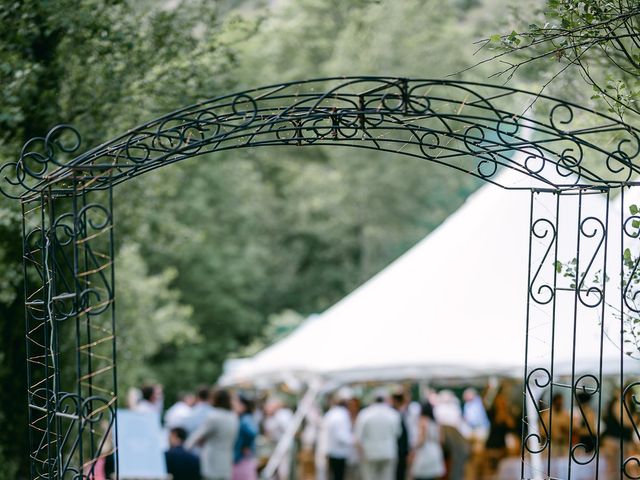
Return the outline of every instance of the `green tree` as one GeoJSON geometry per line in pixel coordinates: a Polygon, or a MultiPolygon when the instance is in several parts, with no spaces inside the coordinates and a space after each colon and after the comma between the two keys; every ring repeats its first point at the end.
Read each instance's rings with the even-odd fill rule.
{"type": "Polygon", "coordinates": [[[499,52],[484,61],[499,61],[503,68],[496,72],[496,76],[511,79],[519,70],[524,70],[530,75],[536,71],[548,71],[541,90],[561,78],[575,76],[592,87],[591,98],[602,102],[606,110],[623,118],[626,111],[640,114],[638,103],[640,92],[640,6],[636,0],[623,0],[614,2],[605,0],[547,0],[543,8],[523,9],[519,10],[519,17],[528,23],[528,27],[504,35],[496,34],[485,40],[482,45],[497,48],[499,52]]]}
{"type": "MultiPolygon", "coordinates": [[[[80,127],[85,146],[90,146],[159,110],[167,110],[167,101],[172,107],[193,101],[198,96],[194,92],[200,85],[208,97],[217,86],[233,83],[226,75],[233,63],[232,45],[238,38],[233,32],[246,35],[242,21],[235,19],[224,24],[212,2],[195,1],[172,11],[158,9],[155,3],[93,0],[46,2],[27,0],[18,2],[5,2],[0,10],[0,84],[0,165],[14,159],[27,138],[44,135],[53,125],[69,122],[80,127]]],[[[21,247],[18,202],[0,200],[0,314],[3,342],[0,346],[0,376],[3,386],[0,396],[0,411],[4,412],[0,437],[3,456],[17,461],[21,475],[26,475],[26,431],[24,339],[24,314],[20,259],[21,247]]],[[[131,272],[125,265],[123,272],[138,280],[135,285],[146,285],[159,290],[162,296],[146,306],[155,314],[130,301],[137,309],[119,311],[129,322],[135,335],[130,338],[131,343],[141,334],[149,313],[153,324],[159,322],[164,312],[163,326],[175,321],[181,326],[185,311],[168,285],[172,277],[161,276],[166,266],[151,273],[141,268],[131,272]]],[[[147,369],[144,355],[155,353],[155,347],[150,351],[138,351],[139,364],[132,363],[123,378],[139,378],[147,369]],[[135,373],[136,364],[142,369],[135,373]]],[[[174,337],[155,339],[159,342],[178,340],[174,337]]],[[[11,467],[3,462],[3,471],[8,472],[11,467]]]]}
{"type": "Polygon", "coordinates": [[[180,292],[170,287],[177,274],[176,269],[168,268],[157,274],[150,274],[147,266],[140,254],[139,244],[122,245],[116,257],[117,268],[116,273],[116,295],[119,310],[117,330],[118,337],[117,342],[119,363],[128,366],[119,370],[119,386],[125,388],[138,386],[157,375],[149,361],[162,348],[172,344],[179,348],[187,342],[196,340],[198,336],[196,328],[190,323],[193,307],[180,303],[180,292]]]}
{"type": "MultiPolygon", "coordinates": [[[[445,219],[479,183],[469,176],[429,163],[361,150],[283,147],[241,150],[207,155],[150,173],[115,189],[119,356],[128,361],[118,369],[122,388],[149,378],[166,384],[169,402],[174,391],[217,379],[223,361],[257,340],[272,338],[271,328],[283,312],[296,311],[301,317],[323,311],[385,266],[445,219]]],[[[437,2],[383,0],[274,2],[269,11],[254,1],[213,2],[200,0],[170,2],[93,0],[48,2],[29,0],[11,3],[0,11],[0,128],[0,164],[14,158],[24,141],[62,122],[80,127],[86,149],[141,123],[197,101],[249,87],[308,77],[359,74],[443,77],[466,66],[473,58],[472,40],[493,26],[491,16],[481,13],[488,3],[475,1],[437,2]]],[[[24,460],[25,437],[23,323],[18,204],[1,200],[0,211],[0,311],[5,342],[1,346],[0,380],[10,387],[0,392],[0,409],[13,421],[0,431],[4,456],[24,460]]],[[[482,78],[482,68],[463,75],[466,79],[482,78]]]]}

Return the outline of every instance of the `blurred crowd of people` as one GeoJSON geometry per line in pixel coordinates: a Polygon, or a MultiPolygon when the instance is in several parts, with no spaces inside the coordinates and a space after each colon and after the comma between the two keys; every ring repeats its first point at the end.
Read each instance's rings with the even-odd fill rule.
{"type": "MultiPolygon", "coordinates": [[[[259,467],[257,453],[258,435],[266,437],[275,445],[284,433],[293,416],[293,411],[285,406],[279,399],[274,398],[262,403],[257,410],[254,398],[242,392],[234,392],[220,388],[210,388],[202,386],[194,393],[181,393],[177,402],[167,409],[162,420],[168,435],[168,449],[165,453],[167,469],[173,480],[257,480],[259,467]]],[[[148,385],[143,387],[129,399],[131,409],[138,412],[158,414],[159,420],[163,410],[163,398],[161,386],[148,385]]]]}
{"type": "MultiPolygon", "coordinates": [[[[410,478],[415,480],[442,479],[458,480],[483,478],[490,465],[479,464],[481,459],[477,458],[478,446],[495,451],[495,459],[508,456],[507,437],[511,432],[515,438],[518,412],[509,409],[510,404],[504,403],[509,412],[496,414],[493,406],[488,412],[478,392],[473,389],[464,390],[462,403],[451,390],[428,393],[422,403],[411,401],[406,389],[374,390],[369,406],[361,408],[361,401],[348,389],[342,389],[333,396],[331,406],[322,419],[314,456],[316,479],[341,480],[405,480],[410,478]]],[[[493,404],[500,404],[504,395],[500,392],[493,404]]],[[[512,451],[518,448],[512,445],[512,451]]]]}
{"type": "MultiPolygon", "coordinates": [[[[421,392],[424,402],[412,401],[408,388],[394,387],[363,391],[358,396],[351,388],[342,388],[329,397],[324,408],[316,403],[305,413],[303,422],[274,473],[278,480],[409,480],[447,479],[452,480],[475,480],[501,478],[501,468],[510,460],[519,464],[521,453],[521,406],[512,397],[508,386],[503,385],[480,393],[472,388],[455,393],[451,390],[421,392]]],[[[169,434],[169,447],[165,454],[168,472],[177,480],[255,480],[278,443],[289,432],[294,416],[293,409],[280,397],[253,397],[246,393],[202,387],[195,393],[185,393],[164,413],[163,422],[169,434]]],[[[540,408],[540,441],[553,440],[551,455],[567,457],[570,445],[582,445],[579,454],[589,456],[594,448],[595,432],[601,431],[600,450],[603,464],[615,465],[621,437],[631,444],[632,428],[620,421],[619,397],[614,397],[606,408],[599,429],[597,416],[590,404],[591,396],[585,392],[577,394],[573,423],[560,393],[550,400],[551,408],[540,408]]],[[[138,397],[131,400],[133,410],[161,415],[163,411],[162,389],[157,386],[144,386],[138,397]]]]}

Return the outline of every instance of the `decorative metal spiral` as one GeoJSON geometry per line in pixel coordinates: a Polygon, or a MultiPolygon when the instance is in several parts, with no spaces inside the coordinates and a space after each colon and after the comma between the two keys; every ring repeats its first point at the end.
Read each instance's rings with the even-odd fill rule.
{"type": "Polygon", "coordinates": [[[46,135],[28,140],[17,160],[0,166],[0,192],[12,198],[25,198],[51,187],[57,195],[73,195],[74,181],[86,190],[102,189],[160,165],[216,151],[258,146],[283,145],[346,145],[395,153],[438,162],[494,182],[501,168],[510,168],[556,188],[578,184],[607,186],[628,181],[633,172],[640,173],[640,133],[630,126],[610,117],[571,103],[507,87],[457,81],[427,80],[384,77],[355,77],[322,79],[279,84],[215,98],[184,108],[142,125],[98,147],[78,155],[82,143],[79,132],[67,124],[56,127],[46,135]],[[511,104],[530,104],[536,101],[537,110],[549,112],[547,120],[542,116],[509,111],[511,104]],[[524,165],[514,161],[512,153],[519,151],[529,155],[524,165]],[[603,136],[616,140],[612,149],[601,146],[603,136]],[[558,177],[552,178],[544,168],[553,164],[558,177]],[[582,129],[578,121],[589,120],[593,127],[582,129]],[[586,168],[585,157],[595,169],[586,168]]]}
{"type": "Polygon", "coordinates": [[[578,400],[577,392],[582,391],[582,393],[587,394],[590,398],[600,393],[601,387],[600,380],[594,375],[588,373],[577,378],[574,383],[573,394],[582,421],[587,428],[588,436],[590,440],[590,444],[580,441],[572,446],[570,452],[571,459],[576,463],[582,465],[586,465],[592,462],[598,456],[598,442],[597,431],[593,431],[582,405],[578,400]],[[588,385],[588,383],[593,382],[593,385],[588,385]]]}
{"type": "MultiPolygon", "coordinates": [[[[623,278],[624,282],[624,288],[622,293],[622,297],[625,305],[631,312],[640,313],[640,290],[635,288],[634,287],[633,278],[639,273],[640,263],[640,257],[631,260],[633,265],[628,274],[623,278]]],[[[636,222],[640,223],[640,215],[631,215],[624,220],[622,231],[624,235],[632,239],[637,239],[640,235],[640,229],[633,226],[636,222]]],[[[623,271],[623,277],[625,274],[623,271]]]]}
{"type": "Polygon", "coordinates": [[[541,413],[536,396],[532,390],[532,383],[539,388],[546,388],[551,384],[552,378],[550,372],[545,368],[540,367],[533,370],[527,375],[525,385],[527,394],[536,411],[536,415],[539,420],[540,426],[542,430],[542,434],[533,432],[526,435],[523,445],[527,452],[534,454],[538,454],[546,450],[549,445],[550,439],[550,426],[546,424],[541,413]],[[535,442],[536,446],[531,446],[531,442],[535,442]]]}
{"type": "MultiPolygon", "coordinates": [[[[631,383],[624,388],[621,398],[623,403],[624,414],[633,428],[633,432],[635,437],[635,442],[640,441],[640,430],[638,426],[638,421],[637,417],[640,406],[640,399],[633,393],[634,389],[640,386],[640,382],[636,381],[636,382],[631,383]]],[[[636,456],[632,456],[623,460],[622,469],[626,478],[634,479],[635,480],[640,479],[640,459],[636,456]],[[632,468],[637,472],[635,474],[632,468]]],[[[625,418],[624,417],[620,420],[624,422],[625,418]]]]}
{"type": "Polygon", "coordinates": [[[607,234],[607,230],[602,220],[592,216],[582,219],[579,229],[581,235],[587,238],[598,238],[598,242],[596,247],[586,263],[586,268],[580,274],[582,279],[576,281],[578,294],[578,298],[583,305],[590,308],[598,307],[603,301],[603,291],[601,286],[592,285],[585,289],[585,283],[592,273],[597,270],[595,263],[599,254],[603,249],[604,244],[607,234]]]}
{"type": "Polygon", "coordinates": [[[545,283],[537,285],[538,278],[549,257],[552,248],[556,240],[557,233],[555,225],[549,220],[545,218],[539,218],[532,224],[531,231],[534,238],[547,241],[545,252],[534,274],[531,278],[529,289],[530,296],[536,303],[544,305],[550,303],[554,297],[554,290],[552,286],[545,283]]]}

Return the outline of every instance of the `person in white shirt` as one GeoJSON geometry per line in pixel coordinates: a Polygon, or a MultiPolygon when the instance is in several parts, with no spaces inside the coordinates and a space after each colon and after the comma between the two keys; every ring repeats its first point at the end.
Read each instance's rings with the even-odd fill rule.
{"type": "Polygon", "coordinates": [[[169,429],[180,428],[185,429],[186,423],[191,414],[192,408],[195,403],[195,395],[188,393],[181,393],[179,396],[179,400],[166,411],[164,418],[165,427],[169,429]]]}
{"type": "Polygon", "coordinates": [[[428,401],[423,404],[419,424],[419,429],[418,440],[416,446],[415,456],[411,466],[411,477],[415,480],[434,480],[443,476],[446,472],[444,457],[442,446],[442,433],[440,427],[434,417],[433,409],[428,401]]]}
{"type": "Polygon", "coordinates": [[[485,408],[482,399],[476,390],[472,388],[467,388],[463,394],[464,403],[463,408],[463,417],[466,423],[471,427],[473,435],[483,440],[486,440],[490,426],[490,422],[485,408]]]}
{"type": "Polygon", "coordinates": [[[346,468],[347,459],[352,456],[355,441],[352,430],[352,424],[349,412],[345,404],[349,398],[346,392],[342,391],[336,394],[333,405],[323,417],[323,425],[326,430],[327,440],[327,455],[329,466],[329,480],[344,480],[346,468]]]}
{"type": "Polygon", "coordinates": [[[364,480],[395,480],[395,466],[397,459],[398,439],[402,432],[400,414],[385,402],[386,398],[386,392],[378,391],[375,395],[375,403],[364,409],[359,413],[355,423],[355,435],[358,447],[362,456],[361,468],[364,480]]]}
{"type": "Polygon", "coordinates": [[[141,398],[135,406],[135,411],[141,413],[152,413],[158,417],[158,421],[160,421],[160,417],[162,410],[163,399],[162,394],[162,387],[158,385],[144,385],[141,389],[141,398]]]}
{"type": "Polygon", "coordinates": [[[195,405],[191,408],[190,415],[182,421],[183,427],[189,435],[199,428],[204,422],[208,415],[212,412],[213,408],[209,400],[210,390],[207,386],[202,386],[198,388],[197,395],[197,399],[195,405]]]}

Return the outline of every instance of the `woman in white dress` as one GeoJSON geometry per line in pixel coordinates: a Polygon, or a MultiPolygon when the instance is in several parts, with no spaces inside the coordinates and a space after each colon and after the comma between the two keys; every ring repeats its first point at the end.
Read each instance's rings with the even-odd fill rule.
{"type": "Polygon", "coordinates": [[[421,414],[418,426],[418,439],[415,448],[415,456],[411,468],[412,478],[415,480],[434,480],[443,476],[446,472],[442,445],[441,430],[434,418],[432,406],[426,401],[422,406],[421,414]]]}

